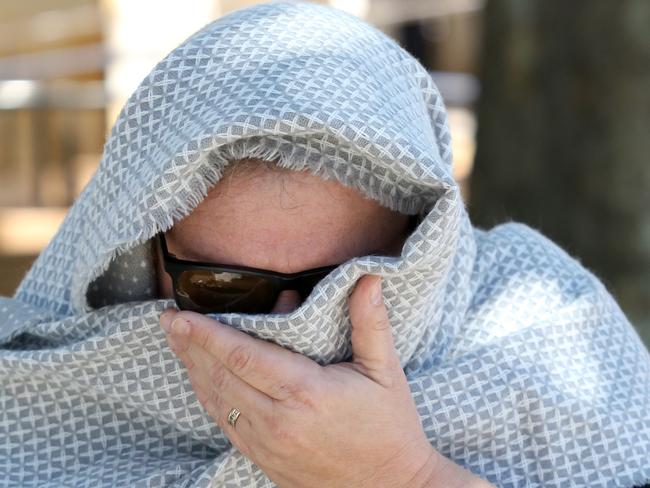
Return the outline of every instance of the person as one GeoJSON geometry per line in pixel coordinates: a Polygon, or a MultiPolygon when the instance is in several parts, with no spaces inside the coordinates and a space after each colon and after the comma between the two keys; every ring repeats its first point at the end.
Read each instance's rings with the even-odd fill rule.
{"type": "Polygon", "coordinates": [[[533,229],[511,222],[486,231],[472,227],[451,170],[452,158],[444,104],[427,71],[392,40],[356,18],[327,7],[301,3],[273,3],[245,9],[208,24],[165,57],[141,83],[122,110],[106,144],[100,167],[12,298],[0,298],[0,400],[0,479],[5,486],[392,486],[634,486],[650,481],[649,354],[605,287],[579,263],[533,229]]]}
{"type": "MultiPolygon", "coordinates": [[[[281,486],[446,486],[491,486],[450,462],[431,447],[422,431],[406,380],[393,347],[388,318],[384,306],[374,306],[369,293],[377,286],[376,277],[362,277],[350,299],[354,361],[325,368],[261,341],[253,341],[200,314],[174,313],[174,309],[166,310],[160,317],[173,351],[182,359],[199,400],[237,448],[281,486]],[[247,415],[228,423],[228,401],[236,401],[247,415]],[[391,422],[395,412],[401,412],[402,423],[391,422]],[[328,402],[327,408],[316,408],[314,403],[328,402]],[[353,418],[352,413],[364,412],[363,419],[353,418]],[[187,326],[186,334],[174,331],[187,326]],[[288,411],[273,407],[285,404],[288,411]],[[266,418],[271,410],[277,418],[266,418]]],[[[219,182],[193,211],[166,233],[165,242],[174,256],[190,263],[209,262],[289,274],[345,262],[355,257],[373,254],[398,256],[409,233],[409,217],[386,208],[337,182],[326,181],[308,172],[295,172],[250,159],[229,164],[219,182]]],[[[237,293],[223,300],[224,289],[238,279],[229,271],[223,281],[217,281],[222,274],[203,279],[201,306],[229,305],[231,311],[244,306],[249,296],[237,293]]],[[[303,300],[297,290],[289,288],[278,292],[265,312],[286,314],[296,310],[303,300]]],[[[165,257],[161,249],[157,256],[157,281],[160,298],[174,298],[174,281],[165,271],[165,257]]],[[[199,290],[184,290],[197,296],[199,290]]]]}

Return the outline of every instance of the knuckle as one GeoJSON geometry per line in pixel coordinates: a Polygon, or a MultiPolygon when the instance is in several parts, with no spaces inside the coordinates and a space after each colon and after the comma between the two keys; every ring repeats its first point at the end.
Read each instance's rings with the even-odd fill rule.
{"type": "Polygon", "coordinates": [[[223,432],[223,433],[227,435],[229,424],[228,426],[227,419],[227,414],[216,408],[211,412],[210,412],[215,422],[223,432]]]}
{"type": "Polygon", "coordinates": [[[282,446],[278,443],[275,447],[284,447],[294,438],[294,434],[291,429],[291,422],[287,419],[286,410],[279,408],[275,407],[268,410],[262,414],[262,420],[266,427],[266,430],[275,441],[282,441],[282,446]]]}
{"type": "Polygon", "coordinates": [[[216,364],[211,368],[210,377],[215,391],[221,391],[227,387],[227,375],[224,369],[221,365],[216,364]]]}
{"type": "Polygon", "coordinates": [[[292,407],[306,407],[314,409],[318,406],[321,390],[320,386],[324,383],[318,373],[310,372],[306,372],[288,381],[279,381],[273,385],[272,396],[286,405],[292,407]]]}
{"type": "Polygon", "coordinates": [[[374,371],[374,376],[378,379],[376,380],[386,388],[391,389],[395,388],[400,385],[404,381],[404,377],[403,372],[400,367],[398,361],[395,367],[385,367],[379,368],[374,371]]]}
{"type": "Polygon", "coordinates": [[[228,417],[230,410],[231,409],[222,408],[222,406],[221,405],[218,409],[220,422],[219,424],[225,432],[232,428],[228,421],[228,417]]]}
{"type": "Polygon", "coordinates": [[[267,425],[269,432],[274,435],[280,430],[280,425],[281,423],[275,414],[268,414],[264,416],[264,419],[267,425]]]}
{"type": "Polygon", "coordinates": [[[269,430],[275,441],[285,448],[293,444],[295,439],[295,435],[293,431],[286,422],[281,421],[277,416],[272,416],[269,420],[269,430]]]}
{"type": "Polygon", "coordinates": [[[237,345],[228,354],[226,358],[226,366],[232,371],[239,374],[246,374],[253,366],[253,352],[249,345],[237,345]]]}
{"type": "Polygon", "coordinates": [[[189,373],[193,372],[196,368],[196,364],[189,353],[187,355],[181,358],[181,359],[184,363],[189,373]]]}
{"type": "Polygon", "coordinates": [[[204,392],[200,391],[196,391],[196,397],[200,404],[206,409],[209,405],[208,397],[206,396],[204,392]]]}
{"type": "Polygon", "coordinates": [[[306,384],[298,383],[284,383],[277,386],[277,398],[281,398],[291,406],[302,408],[306,408],[312,410],[316,410],[319,404],[317,391],[315,387],[310,387],[306,384]]]}
{"type": "Polygon", "coordinates": [[[378,317],[374,317],[371,324],[373,329],[373,330],[380,331],[385,331],[390,329],[390,325],[389,321],[387,317],[383,315],[378,317]]]}
{"type": "Polygon", "coordinates": [[[210,390],[209,397],[210,403],[217,412],[221,411],[222,409],[222,401],[221,396],[218,390],[217,390],[213,388],[211,389],[210,390]]]}
{"type": "Polygon", "coordinates": [[[275,414],[270,411],[266,411],[260,412],[260,419],[262,423],[269,432],[273,433],[276,427],[276,423],[275,414]]]}
{"type": "Polygon", "coordinates": [[[208,331],[204,329],[201,329],[198,335],[197,340],[197,341],[201,348],[208,350],[210,343],[210,335],[208,331]]]}
{"type": "Polygon", "coordinates": [[[190,379],[190,383],[195,394],[196,398],[204,407],[208,405],[210,400],[209,396],[204,389],[191,378],[190,379]]]}
{"type": "Polygon", "coordinates": [[[397,385],[397,380],[392,372],[383,370],[383,371],[376,373],[376,377],[378,382],[386,388],[388,389],[392,389],[397,385]]]}
{"type": "MultiPolygon", "coordinates": [[[[207,412],[217,425],[223,429],[225,424],[224,425],[225,420],[224,416],[221,410],[215,401],[211,400],[206,410],[207,412]]],[[[209,395],[212,397],[212,394],[209,395]]]]}
{"type": "Polygon", "coordinates": [[[287,455],[291,455],[292,447],[295,443],[295,437],[290,429],[282,427],[279,427],[273,434],[274,438],[279,445],[282,446],[283,450],[287,455]]]}

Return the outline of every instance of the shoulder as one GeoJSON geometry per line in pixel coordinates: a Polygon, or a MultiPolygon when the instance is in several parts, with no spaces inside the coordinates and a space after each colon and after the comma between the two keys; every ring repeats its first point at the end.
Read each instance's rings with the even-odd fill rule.
{"type": "Polygon", "coordinates": [[[489,230],[475,229],[477,248],[477,256],[475,273],[484,284],[506,280],[512,284],[513,280],[526,279],[529,283],[533,280],[541,280],[567,290],[592,289],[606,292],[605,288],[598,278],[581,264],[579,258],[570,256],[565,250],[538,231],[524,224],[511,222],[499,225],[489,230]]]}
{"type": "Polygon", "coordinates": [[[461,326],[450,349],[450,356],[456,357],[498,343],[502,348],[509,344],[515,349],[538,348],[546,351],[548,344],[566,343],[569,337],[575,342],[584,339],[592,342],[597,337],[609,345],[615,337],[620,344],[640,344],[639,338],[613,297],[597,277],[555,243],[537,231],[523,224],[506,223],[489,230],[475,229],[477,252],[471,282],[471,298],[461,326]]]}
{"type": "Polygon", "coordinates": [[[522,327],[543,321],[577,320],[584,310],[599,314],[606,313],[621,314],[620,310],[602,282],[577,259],[571,256],[559,246],[536,230],[519,223],[506,223],[489,230],[476,229],[477,255],[472,281],[474,285],[472,304],[469,310],[482,315],[496,314],[502,317],[504,311],[522,327]]]}

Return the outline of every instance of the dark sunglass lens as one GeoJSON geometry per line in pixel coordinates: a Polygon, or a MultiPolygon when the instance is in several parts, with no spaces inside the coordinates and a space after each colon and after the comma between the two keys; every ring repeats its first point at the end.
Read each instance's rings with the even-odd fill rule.
{"type": "Polygon", "coordinates": [[[230,312],[253,313],[264,313],[270,311],[275,301],[274,289],[270,281],[262,277],[230,272],[217,272],[205,269],[183,271],[177,280],[176,291],[180,306],[206,313],[226,313],[230,312]]]}
{"type": "Polygon", "coordinates": [[[315,286],[324,278],[329,274],[331,270],[326,271],[317,273],[301,278],[296,288],[303,301],[308,297],[315,286]]]}

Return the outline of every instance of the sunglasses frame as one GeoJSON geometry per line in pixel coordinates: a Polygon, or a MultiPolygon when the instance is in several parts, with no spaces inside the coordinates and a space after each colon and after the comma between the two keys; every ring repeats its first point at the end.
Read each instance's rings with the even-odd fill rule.
{"type": "Polygon", "coordinates": [[[269,270],[251,267],[227,265],[216,263],[180,259],[169,251],[163,231],[156,235],[164,270],[172,279],[174,298],[180,309],[196,311],[200,313],[225,313],[196,305],[195,307],[189,308],[183,305],[183,300],[179,298],[177,290],[179,279],[183,272],[195,270],[206,270],[218,273],[222,272],[233,273],[267,279],[273,287],[275,299],[282,290],[295,290],[299,292],[303,301],[310,294],[315,284],[309,288],[306,294],[305,281],[321,274],[319,281],[340,265],[333,265],[315,268],[293,273],[282,273],[269,270]]]}

